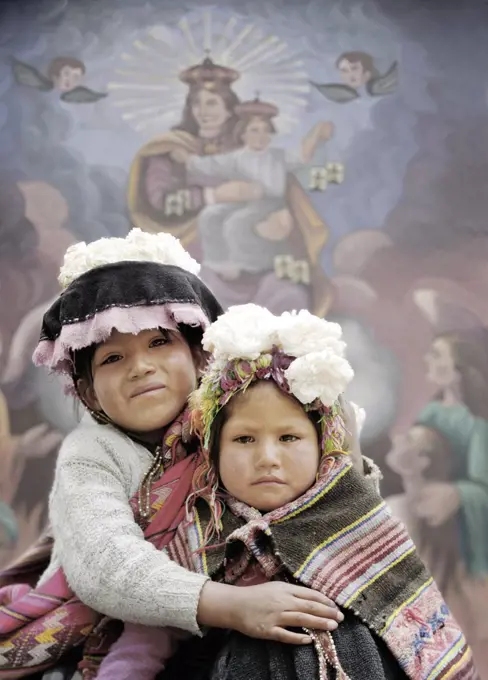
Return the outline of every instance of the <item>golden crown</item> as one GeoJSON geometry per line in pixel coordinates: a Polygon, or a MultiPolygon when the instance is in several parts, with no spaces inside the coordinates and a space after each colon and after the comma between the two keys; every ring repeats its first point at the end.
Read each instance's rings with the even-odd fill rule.
{"type": "Polygon", "coordinates": [[[201,64],[195,65],[183,71],[179,77],[182,82],[190,86],[202,86],[208,89],[212,89],[221,85],[229,85],[240,78],[240,73],[233,69],[215,64],[208,55],[201,64]]]}

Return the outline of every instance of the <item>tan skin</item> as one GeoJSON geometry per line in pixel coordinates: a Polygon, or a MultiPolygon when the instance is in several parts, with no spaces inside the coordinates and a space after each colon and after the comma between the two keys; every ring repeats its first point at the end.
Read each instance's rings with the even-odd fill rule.
{"type": "MultiPolygon", "coordinates": [[[[179,332],[166,332],[148,330],[135,335],[113,332],[111,337],[96,350],[92,363],[92,381],[80,380],[77,388],[85,404],[94,411],[101,410],[117,424],[149,441],[158,441],[162,431],[183,409],[192,390],[196,387],[198,376],[203,365],[201,354],[193,353],[179,332]]],[[[307,644],[312,641],[308,635],[288,631],[287,627],[307,627],[319,630],[333,630],[343,617],[333,602],[321,594],[306,588],[285,583],[275,582],[244,588],[208,581],[201,591],[197,613],[197,622],[203,626],[233,629],[252,637],[294,644],[307,644]]]]}
{"type": "Polygon", "coordinates": [[[285,394],[271,381],[260,381],[246,391],[233,398],[228,407],[228,416],[222,428],[220,440],[219,473],[223,485],[231,496],[263,512],[270,512],[291,502],[302,495],[315,483],[320,460],[320,447],[316,428],[297,400],[285,394]]]}
{"type": "Polygon", "coordinates": [[[96,349],[92,362],[92,384],[80,380],[78,388],[85,403],[94,411],[103,411],[115,423],[126,430],[143,435],[148,440],[158,441],[164,428],[177,417],[183,408],[191,391],[196,388],[200,366],[196,365],[191,350],[181,334],[173,331],[161,331],[157,329],[144,331],[136,335],[113,332],[110,338],[96,349]]]}
{"type": "MultiPolygon", "coordinates": [[[[244,393],[235,397],[229,404],[229,416],[221,430],[219,472],[223,484],[230,495],[263,512],[268,512],[289,503],[299,497],[315,483],[320,461],[320,451],[316,428],[298,401],[292,397],[284,394],[273,382],[261,381],[244,393]],[[263,477],[265,482],[268,476],[276,477],[276,483],[258,483],[263,477]]],[[[351,406],[341,397],[341,404],[347,420],[348,433],[344,448],[350,452],[354,466],[363,471],[363,464],[356,431],[354,412],[351,406]]]]}

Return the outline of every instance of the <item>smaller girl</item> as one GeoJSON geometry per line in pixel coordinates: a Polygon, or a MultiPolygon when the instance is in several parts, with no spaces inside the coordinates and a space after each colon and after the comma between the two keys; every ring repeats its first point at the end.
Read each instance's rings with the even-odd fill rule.
{"type": "Polygon", "coordinates": [[[195,474],[189,521],[181,523],[166,552],[172,559],[217,581],[248,587],[268,581],[298,583],[326,595],[342,609],[341,623],[330,631],[307,630],[315,643],[307,648],[252,640],[248,636],[229,632],[211,632],[205,639],[184,642],[168,663],[179,639],[176,633],[128,626],[103,663],[98,678],[151,680],[166,665],[164,680],[247,680],[317,680],[329,677],[345,680],[393,680],[408,677],[415,680],[476,678],[470,651],[461,632],[416,553],[413,543],[369,482],[356,470],[344,448],[344,419],[339,397],[354,374],[345,357],[340,327],[304,312],[277,317],[253,304],[231,308],[204,333],[204,347],[214,352],[212,361],[191,401],[193,421],[202,442],[203,460],[195,474]]]}

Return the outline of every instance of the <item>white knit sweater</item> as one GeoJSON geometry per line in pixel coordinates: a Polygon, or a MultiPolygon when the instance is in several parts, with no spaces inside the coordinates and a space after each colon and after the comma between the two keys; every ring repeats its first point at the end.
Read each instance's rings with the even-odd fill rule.
{"type": "MultiPolygon", "coordinates": [[[[128,501],[137,490],[152,461],[150,453],[111,425],[100,425],[86,414],[80,424],[64,441],[58,456],[54,482],[50,497],[49,510],[54,547],[50,564],[38,583],[44,583],[58,567],[62,566],[71,588],[85,604],[105,615],[128,622],[157,627],[169,626],[200,634],[196,614],[201,590],[208,577],[184,570],[143,538],[143,533],[135,521],[128,501]]],[[[377,487],[380,474],[373,462],[365,459],[365,474],[377,487]]]]}
{"type": "Polygon", "coordinates": [[[144,475],[151,465],[152,459],[149,452],[113,427],[96,423],[89,415],[85,415],[80,424],[63,442],[58,458],[53,488],[50,496],[49,511],[54,547],[50,565],[39,581],[44,583],[58,567],[62,566],[71,588],[86,605],[110,617],[149,626],[173,626],[195,634],[199,633],[196,615],[200,592],[207,578],[202,575],[190,572],[170,561],[166,555],[144,540],[143,532],[135,522],[128,501],[137,490],[144,475]]]}

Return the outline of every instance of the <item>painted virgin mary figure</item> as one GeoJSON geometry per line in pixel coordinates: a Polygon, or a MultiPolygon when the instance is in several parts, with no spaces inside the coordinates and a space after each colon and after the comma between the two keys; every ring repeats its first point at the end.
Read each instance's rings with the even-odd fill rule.
{"type": "MultiPolygon", "coordinates": [[[[240,76],[238,71],[215,64],[208,56],[201,64],[188,68],[180,74],[180,80],[189,87],[180,125],[152,140],[139,151],[131,167],[128,202],[133,225],[147,231],[167,231],[179,238],[198,258],[202,253],[198,237],[198,216],[209,204],[209,195],[218,196],[223,204],[240,203],[244,206],[256,199],[256,182],[214,180],[213,188],[219,190],[208,193],[209,183],[198,179],[186,166],[188,156],[208,157],[226,154],[244,146],[238,113],[240,101],[232,86],[240,76]]],[[[263,271],[245,271],[233,278],[205,266],[201,274],[225,306],[252,301],[266,306],[276,313],[289,309],[308,307],[321,316],[326,313],[330,302],[330,284],[320,264],[320,253],[327,239],[328,228],[312,206],[310,200],[294,175],[289,172],[286,179],[285,203],[257,225],[260,237],[272,242],[281,241],[288,243],[285,252],[275,259],[274,267],[263,271]]]]}

